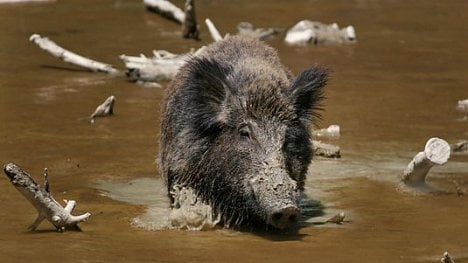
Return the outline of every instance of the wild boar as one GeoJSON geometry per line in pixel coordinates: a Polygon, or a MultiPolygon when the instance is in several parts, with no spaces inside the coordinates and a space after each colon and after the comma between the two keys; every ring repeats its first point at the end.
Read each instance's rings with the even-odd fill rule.
{"type": "Polygon", "coordinates": [[[188,60],[175,77],[167,91],[166,99],[162,106],[159,160],[160,171],[170,193],[175,185],[193,189],[198,199],[212,207],[214,212],[228,225],[272,226],[279,229],[289,228],[300,218],[299,199],[304,187],[304,181],[313,154],[310,136],[311,125],[320,117],[318,112],[322,107],[321,102],[324,96],[323,88],[327,80],[327,71],[317,66],[304,70],[295,79],[286,67],[282,65],[274,49],[257,40],[238,36],[226,38],[209,46],[200,54],[188,60]]]}

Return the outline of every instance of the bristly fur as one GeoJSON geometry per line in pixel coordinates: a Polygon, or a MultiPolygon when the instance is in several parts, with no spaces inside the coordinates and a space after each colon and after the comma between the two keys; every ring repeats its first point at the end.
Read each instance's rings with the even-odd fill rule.
{"type": "MultiPolygon", "coordinates": [[[[311,145],[309,139],[309,124],[319,116],[316,111],[321,109],[320,100],[324,97],[322,89],[327,80],[327,71],[315,66],[300,73],[295,80],[292,75],[280,62],[275,50],[259,41],[240,37],[230,37],[206,48],[202,54],[192,58],[181,68],[168,89],[166,99],[162,107],[159,161],[160,170],[169,190],[176,184],[192,188],[202,201],[210,205],[223,219],[225,224],[236,225],[264,225],[269,212],[268,204],[259,201],[258,194],[252,190],[250,180],[261,174],[267,178],[272,171],[294,181],[284,196],[293,196],[295,192],[303,189],[306,172],[312,157],[311,145]],[[246,127],[250,136],[246,139],[240,136],[241,127],[246,127]]],[[[270,193],[268,196],[281,196],[270,193]]]]}
{"type": "Polygon", "coordinates": [[[286,122],[288,123],[292,121],[296,118],[295,112],[288,99],[282,94],[278,92],[277,88],[268,86],[264,87],[256,86],[249,90],[246,95],[247,99],[246,111],[249,115],[249,117],[259,120],[264,119],[275,119],[281,122],[286,122]]]}
{"type": "Polygon", "coordinates": [[[293,103],[296,109],[296,113],[302,122],[308,127],[310,123],[316,123],[321,117],[320,112],[323,108],[322,102],[325,97],[323,89],[327,82],[328,78],[328,70],[318,67],[316,65],[301,72],[296,78],[288,92],[294,99],[293,103]]]}
{"type": "Polygon", "coordinates": [[[198,130],[202,134],[215,132],[220,129],[223,124],[227,122],[223,106],[229,87],[227,77],[232,70],[231,67],[221,65],[212,60],[205,58],[200,58],[194,57],[188,65],[188,73],[191,77],[190,82],[188,82],[186,87],[187,96],[189,96],[193,104],[197,105],[197,110],[194,114],[194,128],[198,130]]]}

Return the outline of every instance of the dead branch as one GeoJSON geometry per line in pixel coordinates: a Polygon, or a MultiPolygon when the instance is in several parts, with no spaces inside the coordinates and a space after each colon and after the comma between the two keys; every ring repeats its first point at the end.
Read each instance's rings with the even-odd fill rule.
{"type": "Polygon", "coordinates": [[[336,23],[330,24],[325,24],[318,22],[306,20],[302,20],[288,30],[285,38],[285,42],[289,44],[296,45],[336,43],[334,44],[352,43],[356,41],[356,36],[355,31],[353,26],[350,26],[340,29],[336,23]]]}
{"type": "Polygon", "coordinates": [[[144,0],[143,2],[147,10],[151,11],[163,16],[180,24],[184,24],[185,18],[185,14],[183,10],[173,4],[169,1],[165,0],[144,0]]]}
{"type": "Polygon", "coordinates": [[[38,212],[37,218],[29,228],[31,231],[35,230],[44,219],[46,219],[55,226],[58,231],[63,231],[66,229],[79,229],[77,224],[88,219],[91,213],[86,213],[79,216],[70,215],[76,204],[75,200],[65,201],[66,203],[65,209],[58,203],[49,192],[48,189],[47,171],[45,172],[46,178],[45,187],[42,187],[35,182],[29,174],[24,171],[18,166],[12,163],[4,165],[4,172],[9,177],[11,182],[20,193],[35,207],[38,212]]]}
{"type": "Polygon", "coordinates": [[[99,72],[104,72],[110,74],[117,74],[119,71],[111,66],[111,65],[92,60],[67,50],[59,46],[54,42],[50,40],[46,37],[42,37],[37,34],[32,34],[29,40],[38,45],[42,49],[46,51],[50,54],[56,57],[61,59],[66,62],[92,71],[99,72]]]}
{"type": "Polygon", "coordinates": [[[264,40],[272,36],[276,35],[283,30],[279,28],[255,28],[251,23],[247,22],[242,22],[237,25],[238,33],[240,35],[256,38],[262,40],[264,40]]]}
{"type": "Polygon", "coordinates": [[[195,56],[205,48],[203,47],[194,52],[193,51],[182,54],[176,54],[163,50],[157,50],[153,51],[153,57],[148,58],[142,54],[139,56],[133,56],[121,55],[120,58],[125,64],[127,70],[126,74],[132,81],[155,82],[159,82],[171,80],[175,75],[181,66],[185,64],[187,59],[191,56],[195,56]]]}
{"type": "Polygon", "coordinates": [[[121,55],[120,59],[124,62],[127,69],[127,76],[133,81],[158,82],[171,80],[175,75],[180,67],[185,63],[185,59],[188,59],[190,53],[182,54],[175,54],[165,51],[154,51],[154,57],[148,58],[142,54],[138,57],[134,56],[121,55]]]}

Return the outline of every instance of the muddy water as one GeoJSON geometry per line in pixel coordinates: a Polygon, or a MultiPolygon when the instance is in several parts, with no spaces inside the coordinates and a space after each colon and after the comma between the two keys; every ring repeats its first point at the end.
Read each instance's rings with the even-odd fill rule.
{"type": "Polygon", "coordinates": [[[398,187],[398,178],[409,161],[423,146],[428,138],[438,135],[451,143],[468,138],[468,122],[459,120],[464,116],[455,110],[456,101],[468,98],[467,1],[366,1],[199,1],[197,8],[199,20],[210,17],[222,32],[234,32],[237,23],[244,20],[260,26],[287,27],[304,18],[342,25],[355,25],[359,43],[348,46],[289,47],[282,43],[281,36],[268,42],[278,49],[283,62],[295,72],[315,62],[326,65],[333,71],[327,94],[328,98],[321,126],[338,123],[342,129],[342,137],[332,142],[341,146],[343,158],[339,160],[315,159],[308,180],[308,191],[324,205],[325,218],[337,211],[345,211],[349,222],[340,226],[309,224],[301,228],[297,235],[252,233],[227,230],[196,232],[171,230],[153,231],[131,226],[136,217],[142,217],[153,201],[163,208],[165,200],[154,196],[148,186],[162,186],[154,162],[157,151],[159,112],[162,90],[142,87],[121,78],[86,72],[65,64],[41,51],[27,40],[32,33],[44,34],[68,49],[121,67],[118,54],[149,54],[153,48],[180,52],[211,42],[203,25],[201,42],[181,40],[179,26],[144,11],[140,1],[58,1],[49,3],[0,5],[0,163],[15,162],[33,174],[39,182],[43,167],[49,167],[51,190],[57,199],[78,199],[77,213],[88,211],[92,213],[91,220],[82,224],[82,232],[54,233],[49,223],[43,223],[35,234],[25,230],[35,217],[35,211],[4,177],[0,181],[0,262],[197,262],[306,262],[314,260],[325,262],[436,262],[447,249],[458,262],[468,262],[468,194],[459,198],[455,193],[454,179],[468,193],[468,155],[456,155],[443,167],[433,168],[428,181],[434,188],[445,192],[437,194],[417,194],[398,187]],[[97,120],[92,126],[86,120],[98,104],[112,94],[117,98],[114,117],[97,120]],[[141,186],[141,191],[135,191],[134,185],[141,186]]]}

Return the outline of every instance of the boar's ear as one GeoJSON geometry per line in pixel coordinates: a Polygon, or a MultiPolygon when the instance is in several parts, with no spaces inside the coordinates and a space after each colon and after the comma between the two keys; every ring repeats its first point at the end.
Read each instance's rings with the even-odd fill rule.
{"type": "Polygon", "coordinates": [[[227,77],[232,70],[228,67],[223,66],[219,63],[206,58],[194,58],[189,64],[189,77],[187,81],[187,89],[189,92],[189,103],[193,103],[194,125],[196,130],[203,134],[212,133],[221,128],[227,121],[227,113],[224,105],[229,91],[229,87],[227,77]]]}
{"type": "Polygon", "coordinates": [[[310,68],[303,71],[296,77],[288,91],[288,95],[291,100],[296,113],[302,123],[303,123],[308,127],[310,123],[317,119],[321,118],[319,111],[323,109],[321,103],[324,98],[323,88],[327,82],[328,76],[328,70],[316,66],[310,68]]]}

